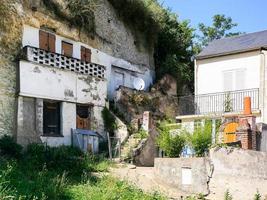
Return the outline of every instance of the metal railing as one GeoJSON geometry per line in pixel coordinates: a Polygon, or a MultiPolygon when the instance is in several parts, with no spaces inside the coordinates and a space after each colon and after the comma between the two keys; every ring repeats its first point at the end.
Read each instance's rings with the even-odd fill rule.
{"type": "Polygon", "coordinates": [[[105,78],[106,69],[104,66],[97,64],[93,63],[89,63],[76,58],[70,57],[60,54],[51,52],[41,49],[34,47],[29,46],[25,46],[23,49],[24,55],[25,55],[25,59],[32,62],[49,66],[65,70],[76,72],[82,74],[88,75],[102,79],[103,78],[105,78]]]}
{"type": "Polygon", "coordinates": [[[250,89],[234,91],[215,93],[206,94],[193,96],[186,96],[178,98],[180,109],[180,115],[193,115],[218,113],[233,112],[241,112],[243,109],[244,97],[251,97],[251,106],[252,110],[259,110],[259,88],[250,89]]]}

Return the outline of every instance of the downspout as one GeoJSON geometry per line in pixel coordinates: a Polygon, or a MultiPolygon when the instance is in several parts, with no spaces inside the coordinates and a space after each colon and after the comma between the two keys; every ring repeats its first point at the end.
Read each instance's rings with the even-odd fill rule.
{"type": "Polygon", "coordinates": [[[198,77],[198,70],[197,59],[194,59],[194,95],[197,95],[198,91],[197,93],[198,89],[198,83],[197,85],[198,77]]]}
{"type": "Polygon", "coordinates": [[[259,85],[262,87],[262,88],[260,92],[262,92],[261,100],[262,106],[261,105],[262,111],[261,109],[262,115],[262,122],[266,123],[265,122],[265,118],[266,118],[265,114],[265,110],[266,108],[264,100],[265,98],[265,80],[266,74],[265,76],[266,70],[265,72],[266,59],[266,55],[264,51],[265,51],[265,49],[261,49],[260,56],[261,54],[261,64],[262,70],[260,70],[260,73],[262,73],[260,76],[260,77],[262,80],[262,84],[259,85]]]}

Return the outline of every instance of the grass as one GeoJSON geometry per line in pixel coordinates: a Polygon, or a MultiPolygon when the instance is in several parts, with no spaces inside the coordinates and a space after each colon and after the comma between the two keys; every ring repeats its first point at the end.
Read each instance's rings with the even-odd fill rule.
{"type": "Polygon", "coordinates": [[[46,200],[50,199],[55,200],[91,200],[143,199],[145,200],[160,199],[164,198],[157,194],[147,194],[127,183],[114,178],[108,175],[100,178],[93,176],[91,172],[107,172],[109,167],[112,165],[104,156],[98,156],[86,155],[74,148],[68,147],[51,148],[36,144],[34,145],[30,145],[20,158],[15,158],[11,156],[0,156],[0,199],[11,200],[46,200]]]}

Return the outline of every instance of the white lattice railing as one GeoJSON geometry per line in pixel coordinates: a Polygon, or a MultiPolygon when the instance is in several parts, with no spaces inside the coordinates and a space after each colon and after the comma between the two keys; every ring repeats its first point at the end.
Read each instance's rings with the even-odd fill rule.
{"type": "Polygon", "coordinates": [[[105,71],[106,71],[105,67],[94,63],[90,63],[74,58],[65,56],[61,54],[51,52],[37,48],[29,46],[25,46],[24,48],[24,52],[27,60],[33,62],[40,64],[46,65],[57,68],[71,71],[83,74],[88,75],[99,78],[105,78],[105,71]]]}

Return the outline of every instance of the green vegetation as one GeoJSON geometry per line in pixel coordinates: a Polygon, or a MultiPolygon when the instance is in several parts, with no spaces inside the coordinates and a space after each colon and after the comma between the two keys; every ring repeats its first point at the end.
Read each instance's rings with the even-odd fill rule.
{"type": "Polygon", "coordinates": [[[148,137],[148,132],[146,131],[142,128],[140,128],[135,134],[137,138],[144,139],[148,137]]]}
{"type": "Polygon", "coordinates": [[[22,147],[20,145],[16,144],[14,138],[7,135],[5,135],[0,138],[0,157],[1,155],[3,156],[19,158],[22,154],[22,147]]]}
{"type": "Polygon", "coordinates": [[[195,155],[200,157],[205,155],[208,151],[211,146],[212,142],[212,124],[210,120],[206,120],[205,125],[203,126],[196,127],[193,133],[189,133],[186,129],[180,129],[182,128],[178,125],[173,124],[172,125],[170,121],[164,121],[159,124],[158,125],[158,129],[159,135],[157,138],[157,143],[158,145],[164,152],[168,157],[179,157],[184,147],[191,147],[193,150],[195,155]],[[172,131],[170,130],[180,130],[178,131],[172,131]]]}
{"type": "Polygon", "coordinates": [[[223,38],[224,37],[228,37],[232,36],[239,35],[242,33],[240,32],[230,32],[233,28],[237,26],[237,23],[234,23],[231,17],[227,17],[224,15],[220,15],[218,14],[213,16],[213,21],[212,26],[206,26],[205,24],[201,23],[199,25],[199,29],[202,34],[201,36],[198,35],[197,37],[199,41],[200,42],[196,44],[196,47],[199,49],[196,49],[196,53],[199,53],[202,48],[208,45],[208,43],[214,40],[223,38]]]}
{"type": "Polygon", "coordinates": [[[114,116],[106,106],[102,111],[102,116],[104,123],[105,131],[109,132],[111,134],[109,135],[114,135],[114,131],[118,128],[118,126],[116,122],[116,120],[114,116]]]}
{"type": "MultiPolygon", "coordinates": [[[[57,148],[44,146],[39,144],[30,144],[20,158],[14,157],[10,154],[0,156],[0,199],[12,200],[16,199],[23,200],[45,200],[50,199],[57,200],[96,200],[139,199],[152,200],[164,198],[156,194],[149,195],[123,181],[118,180],[109,176],[103,176],[96,177],[91,172],[107,172],[108,168],[111,164],[108,160],[101,156],[86,155],[78,149],[70,147],[62,146],[57,148]]],[[[11,143],[12,139],[5,138],[8,144],[15,145],[15,143],[11,143]]],[[[2,153],[3,149],[0,147],[2,153]]]]}
{"type": "Polygon", "coordinates": [[[229,189],[227,189],[224,195],[224,200],[233,200],[233,198],[229,191],[229,189]]]}
{"type": "Polygon", "coordinates": [[[53,0],[42,0],[44,5],[45,5],[48,10],[53,12],[56,16],[63,20],[67,22],[72,26],[74,26],[80,30],[84,30],[86,32],[90,35],[93,36],[95,32],[95,27],[94,10],[96,6],[97,1],[95,0],[66,0],[66,8],[67,8],[69,12],[66,12],[60,4],[53,0]]]}
{"type": "Polygon", "coordinates": [[[257,192],[254,196],[254,200],[261,200],[261,196],[258,190],[257,191],[257,192]]]}
{"type": "Polygon", "coordinates": [[[163,122],[158,126],[159,136],[158,136],[156,141],[158,146],[163,150],[167,157],[180,157],[180,155],[185,145],[185,141],[184,137],[179,135],[179,134],[172,135],[170,132],[171,129],[163,122]]]}
{"type": "Polygon", "coordinates": [[[186,138],[187,143],[192,147],[194,151],[196,156],[204,156],[206,152],[208,152],[209,149],[212,143],[212,126],[211,121],[206,120],[204,126],[197,127],[194,131],[193,134],[187,133],[184,134],[186,138]]]}

